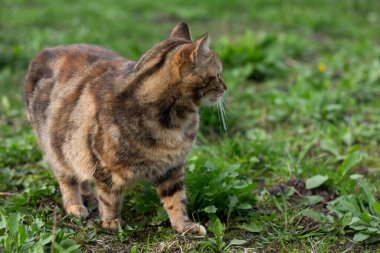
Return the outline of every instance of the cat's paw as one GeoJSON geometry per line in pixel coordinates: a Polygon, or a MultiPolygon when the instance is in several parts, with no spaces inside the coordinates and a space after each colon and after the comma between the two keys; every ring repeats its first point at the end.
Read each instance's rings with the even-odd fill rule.
{"type": "Polygon", "coordinates": [[[81,218],[87,218],[89,214],[87,208],[85,206],[81,205],[72,205],[66,208],[66,212],[67,214],[75,216],[81,218]]]}
{"type": "Polygon", "coordinates": [[[179,226],[173,226],[174,229],[178,232],[184,234],[191,234],[195,235],[204,236],[206,235],[206,231],[205,227],[197,223],[191,222],[187,222],[179,226]]]}
{"type": "Polygon", "coordinates": [[[112,230],[116,230],[122,226],[122,220],[119,218],[115,219],[105,219],[101,220],[101,226],[102,228],[112,230]]]}

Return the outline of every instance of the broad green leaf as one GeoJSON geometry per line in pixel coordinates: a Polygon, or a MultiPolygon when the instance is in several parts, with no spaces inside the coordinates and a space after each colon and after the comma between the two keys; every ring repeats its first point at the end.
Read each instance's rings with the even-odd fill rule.
{"type": "Polygon", "coordinates": [[[51,242],[53,237],[53,235],[49,235],[51,236],[47,236],[47,237],[43,239],[41,237],[40,244],[41,245],[43,246],[51,242]]]}
{"type": "Polygon", "coordinates": [[[1,99],[1,103],[3,107],[5,110],[6,111],[8,111],[10,108],[10,104],[9,100],[7,96],[3,95],[1,99]]]}
{"type": "Polygon", "coordinates": [[[240,209],[252,209],[252,205],[251,205],[247,203],[241,203],[235,208],[240,209]]]}
{"type": "MultiPolygon", "coordinates": [[[[188,171],[193,172],[194,172],[195,168],[195,164],[190,164],[188,167],[188,171]]],[[[135,247],[135,246],[134,245],[134,247],[135,247]]]]}
{"type": "Polygon", "coordinates": [[[374,195],[370,188],[370,187],[365,179],[358,179],[358,182],[365,194],[367,198],[368,203],[372,206],[374,202],[375,203],[376,202],[375,199],[374,195]]]}
{"type": "Polygon", "coordinates": [[[311,205],[312,206],[321,202],[323,198],[321,196],[317,195],[313,195],[311,196],[306,196],[304,200],[304,203],[308,205],[311,205]]]}
{"type": "Polygon", "coordinates": [[[306,144],[303,149],[299,154],[298,159],[298,163],[300,163],[305,157],[308,152],[318,139],[318,135],[317,137],[313,139],[306,144]]]}
{"type": "Polygon", "coordinates": [[[207,206],[207,207],[203,209],[206,213],[216,213],[217,209],[214,205],[210,205],[212,206],[207,206]]]}
{"type": "Polygon", "coordinates": [[[65,252],[69,253],[74,252],[82,252],[82,251],[78,249],[80,249],[80,245],[74,245],[70,247],[66,249],[65,248],[65,252]]]}
{"type": "Polygon", "coordinates": [[[353,134],[350,132],[346,132],[342,137],[342,139],[345,143],[346,144],[349,146],[351,146],[353,143],[353,134]]]}
{"type": "Polygon", "coordinates": [[[236,206],[239,201],[239,199],[235,196],[229,196],[228,199],[228,212],[227,216],[229,217],[232,212],[236,206]]]}
{"type": "Polygon", "coordinates": [[[342,215],[347,212],[352,212],[353,216],[359,216],[361,213],[356,201],[353,197],[349,196],[342,196],[330,202],[327,207],[331,210],[341,215],[342,215]]]}
{"type": "Polygon", "coordinates": [[[130,251],[130,253],[137,253],[138,252],[137,249],[138,251],[137,245],[133,245],[133,246],[130,251]]]}
{"type": "Polygon", "coordinates": [[[364,230],[368,227],[367,226],[361,225],[357,226],[350,226],[350,228],[351,228],[358,231],[364,230]]]}
{"type": "Polygon", "coordinates": [[[362,233],[356,233],[354,236],[353,241],[358,242],[364,241],[365,240],[370,237],[370,235],[362,233]]]}
{"type": "Polygon", "coordinates": [[[284,196],[288,198],[294,195],[294,191],[295,192],[293,187],[289,187],[291,188],[286,188],[284,191],[284,196]]]}
{"type": "Polygon", "coordinates": [[[231,209],[235,207],[239,201],[239,199],[235,196],[229,196],[228,199],[228,207],[231,209]]]}
{"type": "Polygon", "coordinates": [[[361,221],[359,217],[354,216],[353,218],[352,216],[352,219],[350,223],[348,225],[360,224],[361,222],[361,221]]]}
{"type": "Polygon", "coordinates": [[[324,139],[322,140],[320,145],[321,149],[327,151],[331,153],[337,157],[339,157],[339,152],[340,154],[339,148],[337,144],[334,140],[330,139],[324,139]]]}
{"type": "MultiPolygon", "coordinates": [[[[80,248],[80,244],[79,246],[74,240],[70,239],[64,239],[59,245],[63,248],[65,253],[69,253],[73,252],[78,253],[83,252],[78,248],[80,248]]],[[[149,243],[149,238],[148,236],[147,243],[149,243]]]]}
{"type": "Polygon", "coordinates": [[[225,243],[223,241],[223,226],[219,219],[217,218],[214,222],[213,228],[213,232],[215,236],[216,244],[220,246],[221,247],[225,245],[225,243]]]}
{"type": "Polygon", "coordinates": [[[306,216],[315,220],[316,221],[323,223],[329,223],[333,222],[333,220],[331,216],[328,216],[318,212],[311,209],[306,209],[301,212],[301,214],[304,216],[306,216]]]}
{"type": "Polygon", "coordinates": [[[380,216],[380,203],[378,202],[374,202],[373,205],[374,212],[379,216],[380,216]]]}
{"type": "Polygon", "coordinates": [[[20,222],[20,214],[18,213],[13,213],[9,215],[8,223],[8,227],[10,235],[12,236],[18,233],[18,229],[20,222]]]}
{"type": "Polygon", "coordinates": [[[364,212],[362,213],[361,213],[360,217],[364,222],[369,223],[371,220],[371,218],[369,214],[370,213],[364,212]]]}
{"type": "Polygon", "coordinates": [[[318,187],[328,180],[330,178],[326,175],[324,176],[320,175],[316,175],[306,180],[306,189],[313,189],[318,187]]]}
{"type": "Polygon", "coordinates": [[[356,180],[360,178],[363,178],[363,175],[361,174],[353,174],[349,176],[351,177],[350,178],[354,180],[356,180]]]}
{"type": "Polygon", "coordinates": [[[239,228],[244,229],[248,231],[253,233],[257,233],[262,231],[262,227],[256,223],[254,222],[249,223],[251,224],[246,224],[239,226],[239,228]]]}
{"type": "MultiPolygon", "coordinates": [[[[30,252],[33,253],[44,253],[44,251],[43,246],[38,243],[40,242],[37,242],[33,247],[33,251],[30,252]]],[[[56,243],[55,248],[56,250],[58,245],[56,243]]],[[[62,250],[57,251],[59,252],[63,252],[63,248],[62,250]]]]}
{"type": "Polygon", "coordinates": [[[352,213],[350,212],[348,212],[343,216],[341,221],[343,226],[346,226],[350,224],[352,220],[352,213]]]}
{"type": "Polygon", "coordinates": [[[354,153],[350,153],[346,159],[344,161],[339,167],[338,170],[339,175],[340,173],[341,178],[345,176],[349,170],[359,163],[362,159],[363,158],[363,154],[360,152],[352,152],[354,153]]]}
{"type": "Polygon", "coordinates": [[[380,228],[374,227],[368,227],[367,230],[368,232],[373,233],[380,232],[380,228]]]}
{"type": "Polygon", "coordinates": [[[216,237],[222,237],[223,233],[223,226],[219,219],[217,218],[214,223],[213,228],[213,233],[214,233],[216,237]]]}
{"type": "Polygon", "coordinates": [[[0,229],[5,228],[6,228],[6,226],[7,220],[5,215],[3,211],[0,209],[0,218],[1,216],[0,225],[0,229]]]}
{"type": "Polygon", "coordinates": [[[236,245],[241,245],[247,242],[246,240],[232,239],[229,244],[229,246],[236,245]]]}
{"type": "Polygon", "coordinates": [[[18,234],[19,242],[17,242],[21,245],[23,244],[27,237],[24,226],[20,224],[18,227],[18,234]]]}
{"type": "Polygon", "coordinates": [[[342,199],[338,204],[339,208],[344,211],[357,211],[358,214],[359,212],[356,206],[352,203],[348,201],[342,199]]]}
{"type": "Polygon", "coordinates": [[[256,156],[252,156],[249,161],[252,163],[254,163],[254,164],[259,162],[260,161],[256,156]]]}

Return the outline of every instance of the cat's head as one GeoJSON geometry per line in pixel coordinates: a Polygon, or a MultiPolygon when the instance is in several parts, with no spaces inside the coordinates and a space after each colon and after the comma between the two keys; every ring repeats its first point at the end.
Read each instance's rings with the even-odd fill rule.
{"type": "Polygon", "coordinates": [[[142,91],[146,100],[149,95],[153,100],[164,95],[171,97],[184,98],[192,98],[197,104],[201,104],[211,105],[220,102],[227,88],[222,76],[222,64],[217,54],[209,48],[210,40],[208,33],[195,40],[192,40],[189,26],[183,22],[176,25],[167,39],[157,44],[151,49],[144,53],[133,69],[141,74],[136,75],[139,81],[150,78],[150,80],[142,91]],[[169,87],[165,86],[170,83],[169,87]]]}
{"type": "Polygon", "coordinates": [[[222,64],[217,54],[209,48],[210,38],[208,33],[193,41],[191,35],[189,27],[186,23],[183,22],[176,25],[172,31],[170,38],[167,40],[182,40],[187,42],[176,49],[174,53],[171,55],[170,60],[173,64],[174,68],[178,73],[182,81],[181,84],[181,88],[186,92],[191,92],[200,99],[201,103],[208,105],[215,104],[218,100],[222,98],[227,89],[227,87],[222,77],[222,64]]]}

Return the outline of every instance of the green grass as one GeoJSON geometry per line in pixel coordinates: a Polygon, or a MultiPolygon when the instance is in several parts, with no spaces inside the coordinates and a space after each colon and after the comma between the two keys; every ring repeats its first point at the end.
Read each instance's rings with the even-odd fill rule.
{"type": "Polygon", "coordinates": [[[53,248],[58,252],[139,252],[143,251],[234,252],[373,252],[380,251],[380,75],[380,5],[378,1],[340,0],[332,2],[327,0],[293,1],[231,1],[222,3],[216,0],[195,2],[138,0],[126,1],[47,1],[3,0],[0,9],[0,252],[45,252],[53,248]],[[205,239],[178,235],[170,228],[167,217],[151,184],[140,183],[126,193],[123,215],[127,225],[113,235],[99,228],[96,210],[92,211],[90,219],[84,221],[67,216],[63,212],[57,183],[42,158],[31,129],[24,116],[21,97],[21,84],[29,61],[42,47],[81,42],[99,44],[135,60],[155,43],[166,38],[175,24],[183,20],[190,24],[194,38],[209,30],[213,46],[224,62],[224,75],[229,88],[226,96],[228,129],[224,131],[215,108],[204,108],[201,113],[202,124],[198,139],[188,159],[186,183],[189,197],[189,209],[194,219],[207,225],[208,235],[205,239]]]}

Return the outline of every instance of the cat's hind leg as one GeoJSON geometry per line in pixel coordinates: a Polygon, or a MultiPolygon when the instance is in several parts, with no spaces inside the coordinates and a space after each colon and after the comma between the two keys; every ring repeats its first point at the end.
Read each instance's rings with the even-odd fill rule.
{"type": "Polygon", "coordinates": [[[81,182],[79,187],[82,198],[86,206],[90,208],[94,207],[97,203],[97,198],[92,188],[91,183],[89,180],[86,180],[81,182]]]}
{"type": "Polygon", "coordinates": [[[187,199],[185,190],[184,185],[184,167],[182,166],[173,168],[172,168],[156,179],[156,185],[157,191],[160,196],[162,202],[168,214],[172,226],[177,232],[184,233],[188,233],[202,235],[202,236],[206,234],[206,229],[201,225],[197,223],[192,222],[189,218],[187,212],[187,199]]]}

